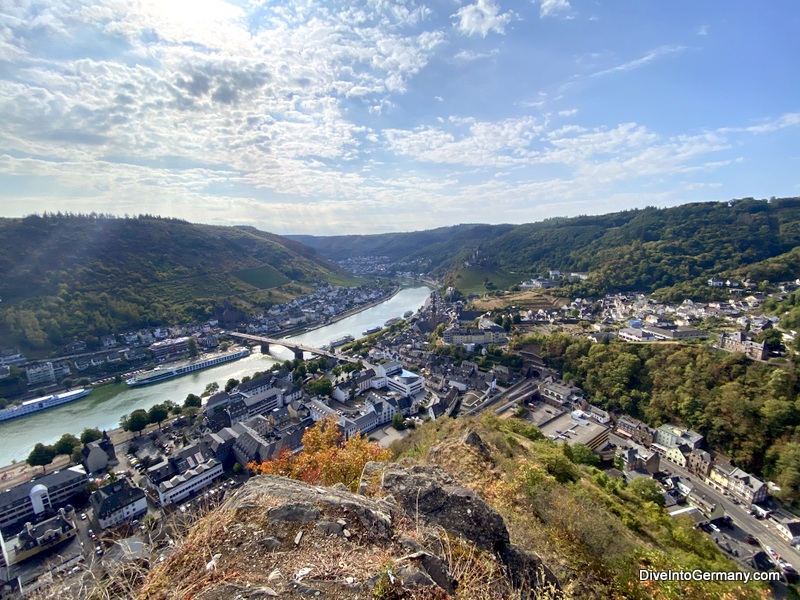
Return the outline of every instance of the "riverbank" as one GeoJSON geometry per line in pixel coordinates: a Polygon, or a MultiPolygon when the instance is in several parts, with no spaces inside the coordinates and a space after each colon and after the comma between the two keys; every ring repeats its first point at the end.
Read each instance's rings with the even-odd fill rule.
{"type": "MultiPolygon", "coordinates": [[[[7,465],[16,459],[20,468],[36,443],[53,444],[65,433],[79,435],[86,428],[93,428],[111,430],[118,428],[122,416],[138,409],[148,410],[154,405],[169,400],[181,405],[189,393],[200,395],[208,384],[215,383],[223,387],[229,379],[241,379],[258,371],[266,371],[274,365],[293,358],[293,353],[276,346],[271,356],[255,352],[245,358],[163,381],[153,385],[129,387],[122,382],[116,384],[112,382],[94,388],[93,392],[81,400],[29,415],[0,423],[0,465],[7,465]]],[[[371,307],[361,306],[355,315],[353,310],[347,311],[350,316],[338,315],[337,322],[291,338],[296,342],[318,347],[346,335],[361,337],[361,332],[409,310],[416,310],[426,302],[432,290],[426,286],[412,287],[402,286],[399,291],[387,289],[383,302],[371,307]]]]}
{"type": "MultiPolygon", "coordinates": [[[[0,487],[6,489],[23,483],[34,477],[60,470],[70,465],[70,457],[66,455],[59,455],[47,467],[33,467],[22,461],[0,467],[0,487]]],[[[108,436],[119,453],[120,448],[131,441],[134,437],[133,432],[127,432],[120,428],[107,430],[108,436]]],[[[149,433],[158,429],[158,424],[151,424],[141,432],[141,436],[145,436],[149,433]]]]}
{"type": "Polygon", "coordinates": [[[379,305],[392,299],[402,290],[402,286],[396,286],[390,293],[374,301],[343,312],[331,318],[328,322],[308,327],[302,327],[277,334],[283,338],[288,338],[307,333],[329,326],[364,311],[379,305]]]}

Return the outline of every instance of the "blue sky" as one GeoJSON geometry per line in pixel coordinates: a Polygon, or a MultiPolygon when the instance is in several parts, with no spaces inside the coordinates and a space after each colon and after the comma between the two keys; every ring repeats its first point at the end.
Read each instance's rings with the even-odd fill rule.
{"type": "Polygon", "coordinates": [[[491,0],[292,2],[201,0],[100,0],[95,2],[7,0],[0,16],[0,216],[15,216],[44,211],[150,213],[215,224],[246,224],[278,233],[334,234],[416,230],[467,222],[518,223],[565,215],[599,214],[627,208],[735,198],[800,195],[800,40],[793,29],[800,20],[800,7],[795,0],[707,2],[541,0],[522,2],[491,0]]]}

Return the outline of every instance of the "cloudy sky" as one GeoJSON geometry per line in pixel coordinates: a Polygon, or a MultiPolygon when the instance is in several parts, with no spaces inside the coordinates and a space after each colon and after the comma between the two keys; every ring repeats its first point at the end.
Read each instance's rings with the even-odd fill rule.
{"type": "Polygon", "coordinates": [[[4,0],[0,14],[0,216],[15,216],[44,211],[150,213],[215,224],[248,224],[279,233],[359,233],[421,229],[467,222],[528,222],[559,215],[596,214],[627,208],[735,198],[800,195],[800,5],[795,0],[706,2],[587,0],[476,0],[296,2],[197,0],[4,0]]]}

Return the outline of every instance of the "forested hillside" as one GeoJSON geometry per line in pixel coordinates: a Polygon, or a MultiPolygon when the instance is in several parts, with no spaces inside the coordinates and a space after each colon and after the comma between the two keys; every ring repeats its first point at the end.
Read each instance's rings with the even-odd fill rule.
{"type": "Polygon", "coordinates": [[[218,307],[232,305],[244,309],[293,297],[307,284],[330,280],[347,281],[338,269],[299,243],[247,227],[217,227],[146,216],[131,218],[61,215],[33,216],[17,219],[0,219],[0,335],[4,347],[18,345],[29,351],[45,350],[63,345],[75,338],[94,340],[103,335],[141,326],[210,318],[218,307]]]}
{"type": "Polygon", "coordinates": [[[613,343],[609,344],[593,344],[585,338],[574,338],[563,334],[524,339],[521,344],[536,343],[548,364],[562,371],[565,379],[572,379],[582,387],[590,401],[610,410],[624,412],[656,426],[669,421],[682,424],[704,434],[710,448],[721,450],[743,469],[761,474],[781,486],[780,496],[789,502],[800,503],[800,390],[796,369],[792,364],[774,365],[751,361],[738,353],[729,354],[703,345],[665,345],[613,343]]]}
{"type": "MultiPolygon", "coordinates": [[[[703,295],[705,278],[718,275],[789,278],[800,261],[797,254],[787,254],[800,244],[800,197],[767,201],[748,199],[726,202],[694,203],[666,209],[648,208],[604,215],[554,219],[516,226],[461,226],[424,232],[326,238],[302,237],[303,242],[316,248],[324,255],[337,260],[345,256],[385,255],[397,261],[428,260],[433,271],[442,276],[455,275],[469,256],[483,266],[492,266],[518,275],[519,280],[555,269],[563,271],[589,271],[589,280],[572,290],[582,295],[593,295],[616,290],[660,291],[665,298],[703,295]]],[[[447,281],[458,285],[454,276],[447,281]]]]}

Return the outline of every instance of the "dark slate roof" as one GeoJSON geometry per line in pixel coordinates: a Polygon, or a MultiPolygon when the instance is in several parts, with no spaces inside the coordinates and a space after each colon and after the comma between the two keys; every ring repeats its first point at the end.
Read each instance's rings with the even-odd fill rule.
{"type": "Polygon", "coordinates": [[[92,495],[91,500],[94,511],[100,518],[104,518],[108,516],[122,508],[139,500],[145,496],[145,492],[140,488],[131,486],[126,479],[122,479],[99,489],[92,495]]]}
{"type": "Polygon", "coordinates": [[[24,497],[28,497],[32,488],[36,485],[41,484],[50,489],[64,485],[79,479],[85,480],[88,486],[88,479],[86,474],[81,466],[80,471],[71,470],[72,468],[64,469],[26,482],[4,491],[0,493],[0,507],[4,507],[9,505],[24,497]]]}
{"type": "Polygon", "coordinates": [[[255,389],[259,387],[271,385],[270,384],[275,376],[273,373],[268,373],[244,383],[240,383],[237,388],[239,392],[246,393],[251,390],[255,389]]]}

